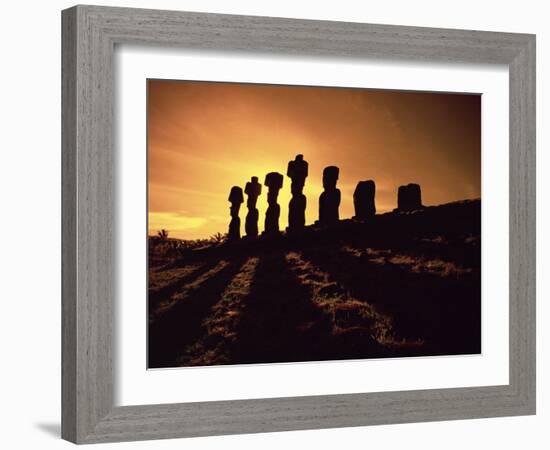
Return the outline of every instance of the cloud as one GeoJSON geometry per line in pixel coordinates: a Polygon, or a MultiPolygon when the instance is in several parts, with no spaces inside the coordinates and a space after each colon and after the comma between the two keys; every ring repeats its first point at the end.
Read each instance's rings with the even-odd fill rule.
{"type": "Polygon", "coordinates": [[[178,237],[184,232],[189,230],[198,229],[206,224],[207,219],[202,217],[196,217],[186,216],[180,213],[162,212],[149,212],[148,218],[149,220],[148,226],[150,234],[154,234],[161,229],[167,229],[171,236],[178,237]]]}

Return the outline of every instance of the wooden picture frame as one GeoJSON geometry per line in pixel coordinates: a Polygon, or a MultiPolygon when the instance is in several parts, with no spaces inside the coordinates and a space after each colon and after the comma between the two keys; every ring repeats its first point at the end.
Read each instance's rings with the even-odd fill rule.
{"type": "Polygon", "coordinates": [[[76,6],[62,12],[62,208],[62,272],[62,437],[76,443],[88,443],[341,427],[365,425],[535,414],[535,39],[533,35],[244,16],[88,6],[76,6]],[[113,304],[114,300],[113,221],[114,210],[113,63],[114,45],[127,43],[189,48],[362,58],[367,57],[429,61],[504,64],[509,67],[510,105],[510,174],[509,385],[495,386],[245,400],[113,407],[113,304]]]}

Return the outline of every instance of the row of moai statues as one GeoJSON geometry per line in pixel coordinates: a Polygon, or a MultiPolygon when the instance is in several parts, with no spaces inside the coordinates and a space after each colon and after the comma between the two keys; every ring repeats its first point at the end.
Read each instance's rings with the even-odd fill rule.
{"type": "MultiPolygon", "coordinates": [[[[305,213],[307,202],[303,190],[308,173],[308,163],[303,159],[303,155],[297,155],[295,160],[288,162],[287,175],[291,180],[291,189],[292,197],[289,205],[288,232],[294,232],[302,230],[305,226],[305,213]]],[[[265,217],[264,230],[264,235],[277,235],[280,231],[279,225],[280,211],[280,206],[277,201],[280,190],[283,186],[284,176],[277,172],[270,172],[265,176],[264,185],[268,188],[267,196],[268,206],[265,217]]],[[[258,181],[258,177],[252,177],[250,182],[246,183],[244,192],[247,196],[247,206],[248,210],[245,222],[245,232],[247,237],[252,238],[257,237],[259,233],[258,228],[259,213],[256,207],[257,200],[262,191],[262,186],[258,181]]],[[[228,236],[229,240],[240,240],[240,226],[239,209],[244,200],[242,189],[237,186],[233,186],[228,200],[231,204],[230,210],[232,219],[230,223],[228,236]]]]}
{"type": "MultiPolygon", "coordinates": [[[[291,192],[292,196],[289,205],[289,211],[287,233],[301,232],[305,226],[305,215],[307,200],[303,192],[305,181],[308,175],[308,163],[303,159],[303,155],[299,154],[293,160],[288,163],[287,175],[291,180],[291,192]]],[[[335,166],[328,166],[323,171],[323,190],[319,199],[319,220],[315,223],[322,226],[330,226],[339,222],[339,209],[341,198],[341,191],[336,187],[339,176],[339,168],[335,166]]],[[[267,194],[268,206],[265,217],[264,230],[265,235],[279,235],[280,206],[277,201],[280,190],[283,186],[284,176],[277,172],[270,172],[266,176],[263,184],[268,188],[267,194]]],[[[354,220],[367,221],[376,215],[375,198],[376,187],[374,180],[365,180],[358,183],[353,195],[355,212],[354,220]]],[[[246,184],[244,192],[247,196],[247,213],[245,221],[245,233],[248,238],[255,238],[259,235],[258,227],[259,213],[257,207],[257,200],[262,192],[262,185],[258,182],[258,178],[254,176],[246,184]]],[[[243,191],[239,186],[232,186],[229,197],[231,220],[229,227],[228,240],[240,240],[240,221],[239,214],[240,206],[244,201],[243,191]]],[[[416,184],[409,184],[398,188],[398,206],[396,211],[410,211],[422,208],[420,186],[416,184]]]]}

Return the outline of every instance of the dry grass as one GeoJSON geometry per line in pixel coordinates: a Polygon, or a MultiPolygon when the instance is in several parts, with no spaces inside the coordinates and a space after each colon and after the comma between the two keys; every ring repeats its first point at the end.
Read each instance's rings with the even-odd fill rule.
{"type": "Polygon", "coordinates": [[[232,280],[222,294],[219,301],[212,306],[210,313],[201,323],[207,334],[188,346],[184,351],[184,356],[177,361],[180,365],[183,361],[187,365],[209,365],[229,362],[228,349],[238,338],[237,330],[239,325],[243,310],[246,306],[245,300],[250,293],[250,289],[259,260],[257,257],[251,257],[245,262],[240,271],[232,280]]]}
{"type": "Polygon", "coordinates": [[[303,260],[298,252],[290,252],[285,256],[290,267],[302,284],[309,287],[311,291],[312,302],[320,309],[331,318],[334,334],[341,334],[351,331],[355,332],[359,330],[367,333],[373,339],[382,345],[387,345],[396,341],[391,320],[388,316],[379,313],[373,306],[366,302],[352,297],[346,289],[331,279],[330,275],[315,267],[311,262],[303,260]]]}
{"type": "Polygon", "coordinates": [[[200,264],[190,265],[167,270],[149,269],[149,289],[151,293],[166,288],[179,282],[182,277],[186,277],[192,273],[200,267],[200,264]]]}
{"type": "Polygon", "coordinates": [[[160,301],[157,306],[153,311],[150,311],[150,315],[157,316],[164,314],[172,308],[172,306],[178,302],[183,301],[187,298],[192,297],[195,292],[201,287],[201,285],[220,272],[230,264],[226,261],[222,260],[209,270],[201,274],[194,280],[186,284],[173,295],[160,301]]]}
{"type": "MultiPolygon", "coordinates": [[[[352,248],[346,246],[341,249],[353,256],[361,258],[366,258],[372,263],[380,265],[394,265],[411,272],[419,274],[424,273],[435,275],[442,277],[453,277],[457,278],[472,272],[472,268],[466,268],[452,262],[419,255],[412,255],[395,252],[391,250],[382,250],[369,248],[363,249],[352,248]]],[[[438,243],[444,242],[439,239],[438,243]]]]}

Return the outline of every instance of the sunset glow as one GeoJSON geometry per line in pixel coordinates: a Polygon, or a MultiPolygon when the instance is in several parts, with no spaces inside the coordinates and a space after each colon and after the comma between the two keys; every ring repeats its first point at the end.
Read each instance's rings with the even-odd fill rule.
{"type": "MultiPolygon", "coordinates": [[[[479,198],[481,194],[481,97],[477,95],[418,93],[360,89],[286,86],[158,80],[148,80],[148,221],[149,235],[165,228],[171,237],[186,239],[206,238],[217,232],[226,233],[230,218],[228,196],[232,185],[244,187],[251,176],[257,176],[262,184],[266,173],[276,171],[286,176],[279,196],[281,230],[287,226],[290,180],[286,175],[287,163],[300,153],[310,165],[304,191],[307,198],[306,225],[317,220],[319,195],[322,191],[322,173],[324,166],[335,165],[341,169],[338,186],[342,194],[340,218],[353,217],[353,192],[358,181],[372,179],[376,182],[376,212],[389,211],[396,207],[397,187],[409,183],[419,183],[422,188],[422,200],[425,205],[435,205],[463,199],[479,198]]],[[[258,201],[260,233],[267,205],[265,186],[258,201]]],[[[240,212],[243,232],[246,206],[244,202],[240,212]]]]}

